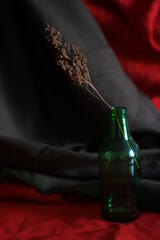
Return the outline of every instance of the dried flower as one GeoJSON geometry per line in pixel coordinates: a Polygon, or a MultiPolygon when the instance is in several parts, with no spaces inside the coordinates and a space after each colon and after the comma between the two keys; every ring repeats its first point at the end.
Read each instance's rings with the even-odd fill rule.
{"type": "Polygon", "coordinates": [[[87,65],[87,60],[84,54],[78,50],[78,48],[68,43],[62,43],[62,36],[60,32],[55,30],[56,29],[52,27],[51,28],[47,22],[46,25],[45,32],[46,38],[50,46],[52,47],[56,54],[56,63],[64,73],[67,77],[75,83],[82,86],[90,92],[94,97],[98,97],[100,99],[110,108],[112,108],[103,98],[97,90],[92,83],[87,65]],[[93,90],[96,95],[92,93],[89,89],[89,87],[93,90]]]}
{"type": "MultiPolygon", "coordinates": [[[[56,53],[56,63],[68,78],[75,83],[84,87],[88,91],[95,97],[97,97],[104,102],[107,106],[107,107],[112,108],[103,98],[94,86],[91,81],[88,68],[87,65],[87,60],[83,53],[78,50],[78,48],[73,45],[71,45],[68,43],[62,43],[62,36],[60,32],[55,30],[56,29],[52,27],[51,28],[47,22],[46,25],[45,32],[46,38],[49,44],[53,49],[56,53]],[[91,92],[90,91],[88,87],[90,87],[96,94],[96,95],[91,92]]],[[[117,121],[120,129],[123,135],[124,135],[124,133],[122,129],[119,121],[117,116],[117,121]]],[[[139,170],[139,165],[135,157],[134,158],[134,159],[139,170]]],[[[130,149],[131,149],[129,142],[127,142],[130,149]]]]}

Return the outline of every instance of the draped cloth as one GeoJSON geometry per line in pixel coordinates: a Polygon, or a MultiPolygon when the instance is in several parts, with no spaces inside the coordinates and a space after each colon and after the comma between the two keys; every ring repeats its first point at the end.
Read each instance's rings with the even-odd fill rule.
{"type": "MultiPolygon", "coordinates": [[[[152,102],[143,91],[148,88],[143,81],[139,81],[138,67],[140,55],[135,54],[131,62],[127,63],[126,53],[130,46],[124,43],[125,29],[122,23],[122,31],[119,35],[119,43],[123,42],[123,46],[113,43],[114,52],[110,46],[112,37],[108,37],[110,44],[96,21],[81,1],[68,0],[63,2],[57,0],[51,1],[36,0],[16,1],[5,0],[0,3],[0,20],[2,24],[0,42],[0,166],[1,182],[10,183],[18,180],[35,188],[43,193],[71,193],[86,194],[92,196],[98,196],[98,161],[97,154],[99,145],[107,134],[108,110],[104,104],[80,87],[73,84],[63,75],[55,64],[55,57],[48,46],[44,34],[44,21],[62,32],[64,41],[72,43],[77,46],[87,57],[89,70],[93,84],[111,106],[126,106],[128,113],[128,117],[131,133],[141,150],[141,173],[142,177],[141,186],[142,191],[141,204],[143,208],[159,210],[160,191],[159,190],[160,184],[159,180],[160,176],[160,114],[153,104],[155,100],[152,93],[152,102]],[[117,54],[125,70],[123,70],[115,54],[116,46],[119,46],[117,54]],[[131,71],[130,78],[127,76],[131,71]]],[[[127,22],[129,17],[125,11],[123,17],[117,9],[122,1],[113,1],[114,8],[109,0],[109,6],[99,10],[108,9],[114,16],[116,10],[122,20],[127,22]]],[[[152,51],[148,46],[148,54],[146,59],[142,59],[141,64],[145,64],[147,59],[150,68],[156,59],[149,58],[152,51]]],[[[106,28],[106,34],[110,35],[116,29],[111,20],[107,25],[110,31],[106,28]]],[[[95,6],[91,6],[91,1],[85,0],[86,5],[94,15],[95,6]]],[[[130,27],[131,36],[135,34],[134,30],[130,27]]],[[[131,18],[132,25],[137,19],[131,18]]],[[[95,17],[101,23],[102,18],[95,17]]],[[[126,36],[129,42],[133,38],[126,36]]],[[[136,49],[136,41],[132,50],[136,49]]],[[[140,31],[138,27],[137,39],[140,31]]],[[[149,35],[142,34],[145,38],[149,35]]],[[[147,7],[150,8],[149,0],[147,7]]],[[[159,73],[154,71],[155,75],[159,73]]]]}

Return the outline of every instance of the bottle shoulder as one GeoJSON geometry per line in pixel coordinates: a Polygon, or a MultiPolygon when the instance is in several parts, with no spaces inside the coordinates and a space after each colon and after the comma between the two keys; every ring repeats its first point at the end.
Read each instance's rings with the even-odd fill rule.
{"type": "Polygon", "coordinates": [[[99,153],[110,152],[130,152],[128,151],[132,152],[132,151],[136,153],[136,155],[139,154],[139,148],[137,144],[132,137],[129,137],[128,140],[124,139],[116,140],[110,140],[106,138],[101,144],[99,149],[99,153]]]}

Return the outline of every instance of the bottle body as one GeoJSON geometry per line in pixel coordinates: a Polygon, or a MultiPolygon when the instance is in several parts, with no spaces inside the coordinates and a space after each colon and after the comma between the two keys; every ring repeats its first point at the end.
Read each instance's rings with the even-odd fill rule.
{"type": "MultiPolygon", "coordinates": [[[[109,135],[102,144],[100,148],[99,155],[100,184],[101,204],[101,208],[104,218],[110,220],[120,222],[130,221],[136,219],[139,215],[139,209],[140,187],[140,170],[139,149],[137,145],[134,141],[130,135],[128,127],[127,122],[126,116],[118,112],[113,120],[113,115],[112,117],[109,126],[110,129],[108,133],[109,135]],[[122,119],[125,118],[125,121],[122,119]]],[[[116,114],[116,109],[112,110],[116,114]]],[[[119,107],[117,111],[120,111],[119,107]]]]}

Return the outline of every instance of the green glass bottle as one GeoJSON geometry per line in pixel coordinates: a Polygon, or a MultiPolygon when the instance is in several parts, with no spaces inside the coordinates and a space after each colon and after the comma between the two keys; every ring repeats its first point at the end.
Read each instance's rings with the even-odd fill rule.
{"type": "Polygon", "coordinates": [[[140,187],[140,169],[139,148],[131,136],[128,125],[127,116],[127,112],[126,108],[122,107],[114,107],[109,110],[109,118],[108,133],[105,141],[101,144],[99,152],[99,159],[100,181],[101,208],[104,218],[112,221],[123,222],[130,221],[136,219],[139,215],[139,209],[140,187]]]}

